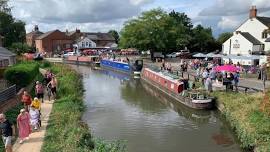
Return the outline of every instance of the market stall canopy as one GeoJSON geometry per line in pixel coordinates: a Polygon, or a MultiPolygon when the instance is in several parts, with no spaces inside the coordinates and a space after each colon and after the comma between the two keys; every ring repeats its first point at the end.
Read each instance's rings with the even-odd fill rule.
{"type": "Polygon", "coordinates": [[[203,58],[207,57],[205,54],[201,53],[198,53],[194,55],[192,56],[198,58],[203,58]]]}
{"type": "Polygon", "coordinates": [[[238,72],[239,70],[239,68],[238,68],[233,65],[225,65],[221,66],[216,66],[214,69],[215,71],[220,72],[224,71],[229,72],[238,72]]]}
{"type": "Polygon", "coordinates": [[[209,53],[205,55],[209,58],[214,58],[215,54],[213,53],[209,53]]]}
{"type": "Polygon", "coordinates": [[[257,55],[239,55],[241,56],[235,55],[226,55],[228,56],[223,56],[224,59],[232,59],[247,60],[252,60],[261,59],[264,57],[257,55]]]}

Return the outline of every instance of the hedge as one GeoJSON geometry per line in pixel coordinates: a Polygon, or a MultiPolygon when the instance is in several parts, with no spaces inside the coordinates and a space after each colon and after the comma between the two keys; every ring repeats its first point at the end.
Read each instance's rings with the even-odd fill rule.
{"type": "Polygon", "coordinates": [[[4,78],[10,82],[11,84],[15,84],[20,88],[25,87],[30,84],[39,72],[39,67],[38,63],[34,62],[22,62],[22,63],[14,65],[15,66],[9,67],[9,68],[5,70],[4,74],[4,78]]]}

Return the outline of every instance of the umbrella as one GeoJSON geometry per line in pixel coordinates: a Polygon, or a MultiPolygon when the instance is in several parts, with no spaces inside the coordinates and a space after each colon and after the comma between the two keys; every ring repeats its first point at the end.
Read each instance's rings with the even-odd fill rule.
{"type": "Polygon", "coordinates": [[[223,71],[232,72],[238,72],[239,70],[240,69],[232,65],[224,65],[222,66],[218,66],[214,68],[215,70],[215,71],[219,72],[223,71]]]}

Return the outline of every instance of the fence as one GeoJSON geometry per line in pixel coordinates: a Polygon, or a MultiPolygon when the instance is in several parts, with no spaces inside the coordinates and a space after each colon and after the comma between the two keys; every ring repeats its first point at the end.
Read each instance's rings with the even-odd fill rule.
{"type": "Polygon", "coordinates": [[[0,80],[0,91],[2,91],[12,86],[7,80],[1,79],[0,80]]]}
{"type": "Polygon", "coordinates": [[[1,103],[10,99],[14,97],[15,95],[16,97],[16,85],[14,85],[0,92],[0,103],[1,103]]]}

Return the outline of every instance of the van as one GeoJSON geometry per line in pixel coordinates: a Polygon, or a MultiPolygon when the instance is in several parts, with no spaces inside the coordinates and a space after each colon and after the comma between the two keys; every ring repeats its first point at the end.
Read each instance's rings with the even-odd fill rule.
{"type": "Polygon", "coordinates": [[[179,51],[180,55],[190,54],[188,53],[190,53],[189,50],[181,50],[179,51]]]}

